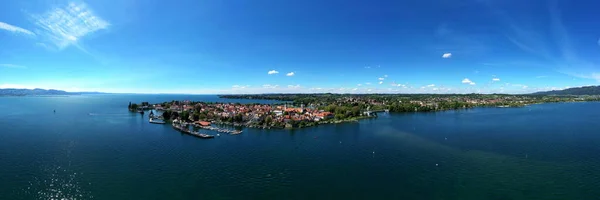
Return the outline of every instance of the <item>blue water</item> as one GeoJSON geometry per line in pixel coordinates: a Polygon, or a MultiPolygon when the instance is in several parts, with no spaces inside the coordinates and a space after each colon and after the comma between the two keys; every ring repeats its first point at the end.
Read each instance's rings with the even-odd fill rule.
{"type": "Polygon", "coordinates": [[[208,141],[180,134],[167,125],[150,124],[141,115],[127,112],[127,102],[148,101],[152,103],[174,100],[226,101],[215,96],[191,95],[84,95],[64,97],[0,97],[0,199],[227,199],[504,199],[597,199],[600,195],[600,122],[600,103],[565,103],[534,105],[522,108],[489,108],[433,113],[381,114],[378,118],[347,124],[329,125],[297,130],[267,130],[245,129],[241,135],[224,135],[208,141]]]}

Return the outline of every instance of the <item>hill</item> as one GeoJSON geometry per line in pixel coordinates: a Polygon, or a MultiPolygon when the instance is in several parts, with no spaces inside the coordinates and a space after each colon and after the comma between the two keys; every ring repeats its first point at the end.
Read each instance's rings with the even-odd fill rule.
{"type": "Polygon", "coordinates": [[[584,86],[586,87],[567,88],[569,89],[559,90],[555,90],[542,92],[532,93],[535,95],[600,95],[600,86],[584,86]]]}
{"type": "Polygon", "coordinates": [[[99,94],[96,92],[65,92],[67,91],[48,89],[50,90],[35,88],[37,89],[0,89],[0,96],[14,96],[43,95],[71,95],[90,94],[99,94]]]}

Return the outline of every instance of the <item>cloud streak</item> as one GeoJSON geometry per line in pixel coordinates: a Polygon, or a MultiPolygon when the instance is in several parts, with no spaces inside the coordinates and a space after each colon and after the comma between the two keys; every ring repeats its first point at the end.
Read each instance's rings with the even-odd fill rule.
{"type": "Polygon", "coordinates": [[[0,67],[9,68],[13,68],[24,69],[28,68],[26,66],[11,64],[0,64],[0,67]]]}
{"type": "Polygon", "coordinates": [[[32,32],[23,28],[19,27],[9,24],[2,22],[0,22],[0,29],[1,29],[15,33],[19,33],[29,35],[35,36],[35,33],[32,32]]]}
{"type": "Polygon", "coordinates": [[[447,59],[452,57],[452,53],[445,53],[442,55],[442,59],[443,58],[447,59]]]}
{"type": "Polygon", "coordinates": [[[72,45],[78,46],[78,41],[79,41],[86,36],[100,30],[108,28],[110,24],[99,16],[95,15],[93,11],[84,3],[71,3],[62,8],[54,8],[42,14],[32,15],[36,25],[42,30],[38,34],[51,42],[60,50],[72,45]]]}
{"type": "Polygon", "coordinates": [[[294,72],[290,72],[285,75],[287,76],[293,76],[296,74],[294,72]]]}
{"type": "Polygon", "coordinates": [[[271,75],[276,74],[280,73],[279,72],[275,70],[270,70],[270,72],[269,70],[267,74],[271,75]]]}

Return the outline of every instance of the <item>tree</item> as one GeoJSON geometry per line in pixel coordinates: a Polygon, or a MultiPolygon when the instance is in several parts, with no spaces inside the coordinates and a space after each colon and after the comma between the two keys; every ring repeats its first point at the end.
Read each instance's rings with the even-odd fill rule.
{"type": "Polygon", "coordinates": [[[198,112],[194,112],[192,116],[193,120],[195,121],[199,121],[200,119],[200,113],[198,112]]]}
{"type": "Polygon", "coordinates": [[[138,105],[134,103],[132,105],[131,103],[130,110],[137,110],[138,109],[138,105]]]}
{"type": "Polygon", "coordinates": [[[243,115],[240,113],[239,113],[235,115],[233,120],[235,121],[233,122],[237,122],[239,123],[243,122],[243,115]]]}
{"type": "Polygon", "coordinates": [[[172,119],[180,118],[178,117],[180,116],[178,112],[172,112],[171,115],[172,115],[172,119]]]}
{"type": "Polygon", "coordinates": [[[171,111],[166,111],[162,113],[163,119],[168,120],[170,120],[172,116],[171,113],[171,111]]]}
{"type": "Polygon", "coordinates": [[[187,111],[183,111],[181,114],[181,119],[185,121],[189,120],[190,113],[187,111]]]}
{"type": "Polygon", "coordinates": [[[271,124],[273,120],[271,116],[267,116],[265,120],[265,122],[267,125],[271,124]]]}

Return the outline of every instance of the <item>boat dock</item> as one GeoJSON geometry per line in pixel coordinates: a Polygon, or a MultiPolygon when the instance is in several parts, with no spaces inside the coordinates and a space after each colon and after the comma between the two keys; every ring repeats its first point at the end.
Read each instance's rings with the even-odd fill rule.
{"type": "Polygon", "coordinates": [[[155,121],[154,118],[150,118],[149,121],[149,123],[158,124],[164,124],[167,122],[161,121],[155,121]]]}
{"type": "Polygon", "coordinates": [[[207,129],[205,130],[210,130],[222,133],[227,133],[235,135],[238,134],[240,134],[244,131],[238,130],[233,130],[222,128],[215,127],[211,126],[204,126],[196,124],[191,124],[194,126],[198,128],[207,129]]]}
{"type": "Polygon", "coordinates": [[[187,129],[187,125],[184,124],[183,126],[181,125],[173,124],[173,128],[185,134],[187,134],[204,139],[207,139],[214,138],[214,135],[210,135],[197,132],[191,131],[187,129]]]}

